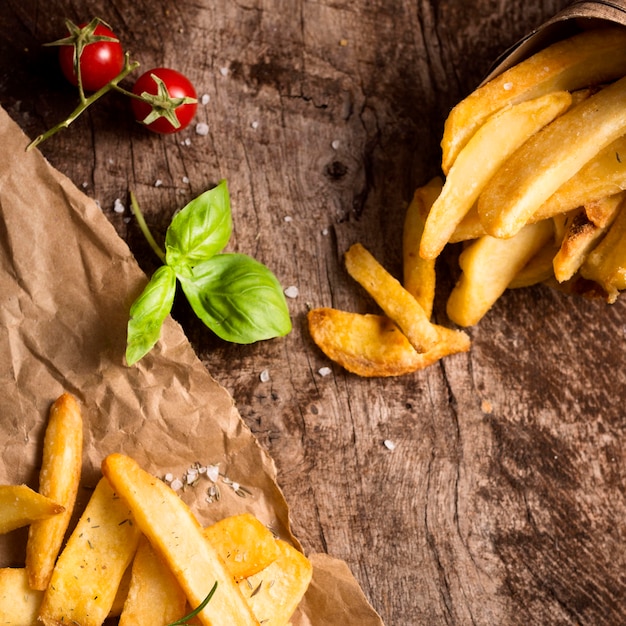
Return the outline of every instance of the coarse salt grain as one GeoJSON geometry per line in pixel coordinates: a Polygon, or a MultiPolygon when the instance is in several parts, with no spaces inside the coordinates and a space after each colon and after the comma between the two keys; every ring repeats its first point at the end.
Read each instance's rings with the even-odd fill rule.
{"type": "Polygon", "coordinates": [[[157,179],[154,184],[155,187],[158,187],[162,186],[163,182],[161,179],[157,179]]]}
{"type": "Polygon", "coordinates": [[[297,298],[299,294],[299,289],[295,286],[288,286],[284,291],[285,296],[289,298],[297,298]]]}
{"type": "Polygon", "coordinates": [[[183,482],[179,479],[175,479],[171,481],[170,486],[174,491],[180,490],[183,486],[183,482]]]}
{"type": "Polygon", "coordinates": [[[293,221],[293,218],[290,216],[285,216],[284,219],[285,222],[289,223],[293,221]]]}
{"type": "Polygon", "coordinates": [[[167,473],[164,477],[164,481],[168,483],[171,483],[173,480],[174,479],[173,474],[169,473],[167,473]]]}
{"type": "Polygon", "coordinates": [[[503,89],[507,91],[510,91],[513,87],[513,83],[509,82],[503,84],[503,89]]]}
{"type": "Polygon", "coordinates": [[[209,133],[209,125],[204,122],[200,122],[196,124],[195,131],[197,135],[203,136],[207,136],[209,133]]]}
{"type": "Polygon", "coordinates": [[[221,67],[219,71],[222,76],[227,76],[229,72],[229,69],[226,67],[221,67]]]}
{"type": "Polygon", "coordinates": [[[339,140],[333,140],[331,143],[331,147],[335,150],[336,150],[339,148],[340,144],[339,140]]]}
{"type": "Polygon", "coordinates": [[[251,127],[254,129],[257,129],[259,125],[259,122],[255,120],[251,123],[251,127]]]}
{"type": "Polygon", "coordinates": [[[115,213],[122,213],[126,210],[123,204],[119,198],[117,198],[114,202],[114,204],[113,209],[115,213]]]}
{"type": "Polygon", "coordinates": [[[260,375],[259,377],[261,382],[267,382],[271,379],[270,378],[269,370],[265,369],[260,373],[260,375]]]}
{"type": "Polygon", "coordinates": [[[206,105],[209,103],[210,99],[210,98],[209,94],[203,94],[201,98],[201,103],[202,105],[206,105]]]}
{"type": "Polygon", "coordinates": [[[206,474],[209,479],[213,482],[217,482],[217,481],[219,477],[219,466],[217,465],[211,465],[206,468],[206,474]]]}
{"type": "Polygon", "coordinates": [[[331,368],[329,367],[323,367],[319,369],[318,372],[320,376],[325,377],[331,374],[332,372],[331,368]]]}
{"type": "Polygon", "coordinates": [[[388,439],[383,442],[386,448],[390,450],[394,450],[396,448],[396,444],[390,440],[389,441],[388,439]]]}
{"type": "Polygon", "coordinates": [[[190,181],[188,177],[187,176],[183,176],[182,178],[182,182],[185,184],[188,184],[190,181]]]}

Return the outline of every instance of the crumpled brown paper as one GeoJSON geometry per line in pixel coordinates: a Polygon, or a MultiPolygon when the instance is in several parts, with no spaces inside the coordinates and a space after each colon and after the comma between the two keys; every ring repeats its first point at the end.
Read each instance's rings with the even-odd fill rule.
{"type": "MultiPolygon", "coordinates": [[[[228,482],[219,483],[221,498],[209,504],[203,482],[185,491],[185,498],[204,524],[233,513],[251,511],[278,535],[299,546],[289,529],[288,507],[276,482],[275,465],[244,424],[228,392],[211,377],[196,356],[179,325],[170,318],[164,323],[162,338],[154,350],[137,365],[127,369],[123,361],[129,306],[148,280],[125,245],[98,207],[36,151],[24,152],[28,139],[4,111],[0,111],[0,292],[0,483],[25,483],[36,486],[43,434],[50,405],[65,390],[75,395],[82,407],[85,426],[83,485],[76,508],[81,508],[100,475],[100,461],[110,452],[123,452],[135,458],[145,469],[161,476],[168,472],[180,478],[195,461],[205,465],[219,464],[220,473],[246,489],[238,495],[228,482]]],[[[340,624],[365,626],[382,624],[344,563],[325,555],[310,555],[315,571],[310,590],[293,622],[294,626],[340,624]]],[[[15,531],[0,540],[0,566],[24,564],[23,531],[15,531]]]]}

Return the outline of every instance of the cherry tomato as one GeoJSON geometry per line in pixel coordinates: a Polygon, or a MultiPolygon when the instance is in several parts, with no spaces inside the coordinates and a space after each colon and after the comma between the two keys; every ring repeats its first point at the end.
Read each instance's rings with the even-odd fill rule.
{"type": "MultiPolygon", "coordinates": [[[[124,64],[124,53],[120,41],[97,41],[89,42],[89,35],[85,40],[85,44],[80,55],[80,67],[82,84],[85,91],[96,91],[105,85],[114,78],[122,71],[124,64]]],[[[64,45],[59,47],[59,61],[63,74],[72,84],[77,85],[77,79],[74,69],[74,45],[64,45]]],[[[100,23],[94,28],[92,36],[105,36],[117,39],[116,35],[108,28],[100,23]]],[[[80,28],[84,29],[86,25],[81,23],[80,28]]]]}
{"type": "Polygon", "coordinates": [[[144,98],[141,100],[133,98],[130,103],[136,120],[144,124],[152,131],[165,134],[177,132],[188,126],[192,120],[197,110],[197,95],[194,87],[187,77],[175,70],[167,68],[159,67],[147,71],[138,78],[133,87],[133,93],[144,98]]]}

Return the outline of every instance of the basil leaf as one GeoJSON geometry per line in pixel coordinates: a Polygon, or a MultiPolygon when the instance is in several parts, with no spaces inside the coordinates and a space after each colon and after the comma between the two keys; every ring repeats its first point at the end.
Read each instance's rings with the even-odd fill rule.
{"type": "Polygon", "coordinates": [[[126,362],[129,366],[135,363],[148,353],[159,339],[163,321],[171,311],[176,288],[176,273],[169,267],[165,265],[157,269],[143,291],[131,306],[127,332],[126,362]]]}
{"type": "Polygon", "coordinates": [[[179,273],[215,255],[224,249],[231,235],[232,229],[232,222],[229,195],[226,181],[222,180],[216,187],[205,192],[190,202],[174,216],[167,231],[165,243],[166,253],[166,263],[179,273]]]}
{"type": "Polygon", "coordinates": [[[228,253],[217,255],[205,262],[196,266],[190,275],[178,275],[183,290],[196,315],[218,336],[227,341],[244,344],[285,335],[291,330],[291,322],[285,297],[277,279],[267,267],[247,255],[228,253]]]}

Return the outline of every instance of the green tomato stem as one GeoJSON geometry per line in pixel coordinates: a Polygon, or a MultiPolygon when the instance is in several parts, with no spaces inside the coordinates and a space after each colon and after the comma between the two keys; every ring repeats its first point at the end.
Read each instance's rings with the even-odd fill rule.
{"type": "Polygon", "coordinates": [[[27,151],[37,146],[61,130],[66,128],[86,110],[90,106],[111,90],[117,89],[118,83],[134,70],[138,68],[140,64],[137,62],[130,62],[129,57],[127,52],[125,59],[125,65],[121,72],[108,83],[88,97],[81,95],[81,100],[79,104],[69,116],[40,135],[30,142],[26,148],[27,151]]]}
{"type": "Polygon", "coordinates": [[[136,219],[143,234],[151,248],[163,263],[166,263],[166,256],[164,251],[157,244],[148,227],[135,196],[131,190],[130,195],[132,212],[136,219]]]}

